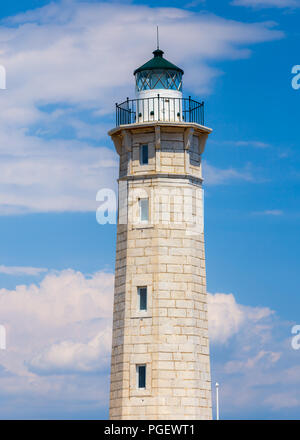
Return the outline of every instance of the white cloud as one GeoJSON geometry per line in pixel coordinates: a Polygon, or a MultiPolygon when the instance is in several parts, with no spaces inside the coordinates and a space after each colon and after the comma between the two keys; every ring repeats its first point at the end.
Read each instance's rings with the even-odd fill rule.
{"type": "Polygon", "coordinates": [[[228,20],[208,14],[198,14],[174,8],[151,8],[147,6],[126,5],[102,3],[82,3],[64,2],[60,4],[52,4],[28,13],[20,15],[4,21],[0,30],[0,40],[2,44],[2,60],[8,75],[8,91],[3,94],[8,108],[1,110],[6,122],[28,123],[47,118],[39,106],[43,104],[62,103],[105,112],[110,112],[115,101],[123,98],[122,92],[134,90],[133,70],[150,56],[155,44],[155,23],[161,24],[161,44],[169,50],[166,55],[179,63],[184,63],[186,68],[186,78],[195,78],[193,86],[204,91],[209,86],[211,75],[206,75],[207,64],[208,60],[244,57],[248,53],[248,46],[254,44],[281,38],[284,34],[273,29],[271,23],[257,23],[251,24],[228,20]],[[148,21],[145,26],[145,15],[148,21]],[[183,31],[188,28],[189,34],[183,31]]]}
{"type": "Polygon", "coordinates": [[[245,307],[237,303],[233,294],[216,293],[214,294],[208,294],[209,331],[210,338],[213,343],[221,344],[227,342],[233,335],[237,334],[242,327],[250,322],[254,325],[259,321],[269,316],[273,313],[270,309],[266,308],[245,307]]]}
{"type": "Polygon", "coordinates": [[[281,321],[275,312],[266,307],[254,307],[238,304],[233,294],[208,294],[209,316],[210,348],[213,379],[221,384],[222,408],[223,418],[236,418],[237,413],[242,418],[298,418],[300,402],[299,397],[299,355],[291,347],[291,333],[292,323],[281,321]]]}
{"type": "Polygon", "coordinates": [[[111,327],[107,327],[87,343],[75,342],[70,340],[60,342],[51,346],[33,358],[28,364],[30,370],[39,374],[57,374],[86,373],[98,371],[102,371],[109,366],[110,362],[111,344],[112,340],[111,333],[111,327]]]}
{"type": "Polygon", "coordinates": [[[113,275],[99,272],[90,277],[86,277],[81,273],[70,269],[59,272],[52,272],[46,275],[40,284],[20,285],[13,291],[5,289],[0,289],[0,307],[2,319],[10,321],[11,319],[21,322],[30,319],[31,324],[34,325],[59,328],[70,324],[84,320],[91,320],[98,317],[107,319],[111,317],[112,300],[111,296],[113,281],[113,275]]]}
{"type": "Polygon", "coordinates": [[[207,0],[192,0],[192,1],[185,4],[185,8],[193,8],[203,4],[207,0]]]}
{"type": "Polygon", "coordinates": [[[21,275],[36,276],[41,274],[42,273],[47,272],[48,269],[43,268],[39,268],[24,266],[10,266],[0,265],[0,273],[8,275],[20,276],[21,275]]]}
{"type": "Polygon", "coordinates": [[[271,406],[272,409],[277,410],[281,410],[285,408],[298,408],[300,405],[300,400],[298,396],[296,395],[291,395],[291,393],[283,392],[279,393],[274,393],[267,397],[264,401],[265,404],[271,406]]]}
{"type": "MultiPolygon", "coordinates": [[[[0,321],[7,331],[7,349],[1,353],[0,368],[0,401],[6,400],[1,413],[2,418],[10,417],[33,418],[41,417],[50,418],[60,414],[64,417],[73,417],[77,414],[104,414],[108,404],[113,290],[114,274],[99,272],[89,276],[69,269],[61,272],[49,272],[39,284],[19,285],[14,290],[0,289],[0,321]]],[[[274,313],[268,307],[256,307],[239,304],[233,294],[217,293],[208,295],[209,328],[211,345],[212,374],[221,384],[223,414],[231,417],[243,411],[247,414],[253,408],[263,410],[270,407],[268,399],[275,393],[285,393],[285,407],[296,407],[296,394],[300,383],[297,357],[294,366],[290,360],[291,346],[276,336],[276,330],[282,323],[277,321],[274,313]],[[219,355],[217,349],[224,354],[219,355]]],[[[272,410],[276,416],[280,404],[273,403],[272,410]]]]}
{"type": "Polygon", "coordinates": [[[259,211],[253,212],[253,215],[272,216],[279,216],[283,215],[283,211],[282,210],[274,209],[273,210],[269,210],[259,211]]]}
{"type": "Polygon", "coordinates": [[[109,187],[114,187],[115,183],[117,166],[117,154],[107,148],[96,148],[80,141],[52,140],[39,139],[33,136],[25,136],[18,132],[10,133],[0,130],[0,164],[0,214],[61,211],[90,211],[96,209],[96,194],[99,189],[109,187]],[[4,150],[9,145],[9,153],[4,150]]]}
{"type": "MultiPolygon", "coordinates": [[[[134,92],[133,70],[149,58],[155,45],[155,25],[160,24],[161,44],[168,58],[185,68],[185,84],[197,93],[205,93],[211,91],[215,77],[223,73],[213,65],[216,61],[249,57],[252,45],[282,38],[283,33],[275,29],[273,23],[245,23],[221,18],[211,14],[201,14],[174,8],[155,8],[139,5],[108,3],[97,3],[64,1],[56,3],[3,20],[0,27],[0,63],[5,66],[7,73],[7,90],[1,92],[0,128],[0,214],[58,211],[95,211],[95,195],[101,187],[114,187],[117,171],[117,155],[102,144],[109,143],[106,133],[113,120],[114,102],[123,99],[134,92]]],[[[236,173],[230,170],[226,173],[236,178],[236,173]]]]}
{"type": "Polygon", "coordinates": [[[258,141],[237,141],[232,143],[237,146],[248,146],[258,148],[266,148],[270,147],[270,145],[264,142],[258,141]]]}
{"type": "Polygon", "coordinates": [[[238,332],[239,329],[245,320],[245,316],[239,305],[237,304],[233,295],[229,294],[215,293],[217,294],[208,294],[209,331],[209,334],[212,341],[222,343],[226,342],[231,336],[238,332]],[[224,318],[226,315],[226,321],[224,318]]]}
{"type": "Polygon", "coordinates": [[[109,363],[110,359],[113,289],[114,276],[110,273],[98,272],[89,276],[69,269],[61,272],[49,272],[39,284],[19,285],[14,290],[0,289],[0,322],[7,330],[7,349],[1,353],[0,366],[0,400],[13,401],[12,408],[8,404],[1,414],[1,418],[24,416],[24,406],[31,409],[30,417],[38,417],[38,409],[31,404],[36,400],[38,408],[45,408],[47,418],[51,412],[51,402],[56,401],[58,406],[68,407],[71,414],[81,406],[83,415],[85,410],[98,408],[100,414],[106,408],[109,383],[109,363]],[[88,379],[92,372],[95,378],[88,379]]]}
{"type": "Polygon", "coordinates": [[[251,147],[258,148],[262,149],[269,148],[271,145],[265,142],[254,140],[241,140],[237,141],[229,140],[220,141],[210,140],[211,143],[214,143],[218,145],[227,145],[241,147],[251,147]]]}
{"type": "Polygon", "coordinates": [[[260,350],[257,354],[252,357],[247,358],[243,360],[236,360],[227,362],[224,366],[224,370],[228,373],[232,374],[237,372],[244,371],[247,369],[252,369],[256,367],[259,362],[262,362],[264,366],[271,364],[275,364],[279,360],[281,356],[281,352],[274,352],[270,351],[260,350]]]}
{"type": "Polygon", "coordinates": [[[213,166],[204,161],[203,168],[203,173],[206,184],[211,185],[218,185],[232,182],[237,181],[242,181],[251,182],[255,180],[250,169],[248,166],[243,169],[227,168],[229,169],[221,169],[213,166]]]}
{"type": "Polygon", "coordinates": [[[235,6],[243,6],[255,8],[299,8],[300,4],[299,0],[233,0],[231,4],[235,6]]]}

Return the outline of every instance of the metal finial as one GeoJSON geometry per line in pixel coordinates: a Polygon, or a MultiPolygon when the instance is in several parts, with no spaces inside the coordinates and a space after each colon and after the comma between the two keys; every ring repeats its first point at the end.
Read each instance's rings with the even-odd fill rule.
{"type": "Polygon", "coordinates": [[[159,50],[159,29],[157,24],[157,50],[159,50]]]}

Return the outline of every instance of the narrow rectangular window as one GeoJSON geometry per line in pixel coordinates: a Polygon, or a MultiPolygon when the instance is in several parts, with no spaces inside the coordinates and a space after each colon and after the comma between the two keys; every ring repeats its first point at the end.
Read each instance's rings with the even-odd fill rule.
{"type": "Polygon", "coordinates": [[[141,199],[139,200],[140,208],[140,221],[143,222],[148,222],[149,216],[149,209],[148,205],[149,205],[148,199],[141,199]]]}
{"type": "Polygon", "coordinates": [[[148,146],[146,143],[145,145],[141,145],[140,150],[140,164],[143,165],[147,165],[148,163],[148,146]]]}
{"type": "Polygon", "coordinates": [[[139,302],[138,300],[139,306],[139,310],[142,311],[146,311],[147,309],[147,287],[138,287],[138,296],[139,302]]]}
{"type": "Polygon", "coordinates": [[[143,365],[137,365],[137,386],[139,389],[144,388],[146,388],[146,366],[145,364],[143,365]]]}

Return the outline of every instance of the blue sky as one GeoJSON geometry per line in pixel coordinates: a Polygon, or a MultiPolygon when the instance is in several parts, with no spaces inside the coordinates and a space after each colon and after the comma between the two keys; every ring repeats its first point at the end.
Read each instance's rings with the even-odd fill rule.
{"type": "Polygon", "coordinates": [[[299,64],[299,4],[298,0],[158,1],[127,2],[73,1],[25,1],[6,2],[1,8],[0,39],[0,62],[7,70],[7,90],[0,90],[0,307],[0,323],[7,328],[7,350],[0,350],[0,418],[107,418],[111,311],[116,227],[112,225],[101,226],[96,223],[96,192],[102,188],[116,188],[117,158],[107,132],[114,124],[114,103],[134,94],[133,70],[150,58],[155,45],[155,26],[159,23],[161,46],[167,58],[184,69],[184,93],[206,101],[205,123],[214,130],[208,141],[204,157],[205,193],[205,224],[208,291],[210,295],[212,378],[221,383],[221,418],[298,418],[300,405],[299,352],[291,349],[291,327],[299,322],[300,301],[298,291],[300,195],[299,130],[299,92],[291,87],[292,67],[299,64]]]}

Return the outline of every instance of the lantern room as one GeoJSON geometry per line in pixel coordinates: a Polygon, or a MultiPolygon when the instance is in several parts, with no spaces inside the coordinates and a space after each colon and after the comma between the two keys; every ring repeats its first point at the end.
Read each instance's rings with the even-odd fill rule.
{"type": "Polygon", "coordinates": [[[179,98],[182,97],[182,77],[184,73],[183,70],[170,62],[163,57],[164,52],[157,48],[153,53],[154,57],[146,63],[134,71],[136,82],[136,92],[137,98],[142,98],[154,96],[158,94],[165,96],[175,97],[179,98]]]}
{"type": "Polygon", "coordinates": [[[153,58],[134,71],[135,81],[135,99],[128,99],[120,104],[116,103],[116,126],[131,124],[142,123],[147,123],[156,121],[171,122],[193,122],[204,125],[204,103],[195,101],[190,97],[184,98],[182,94],[184,71],[163,57],[164,53],[159,47],[153,52],[153,58]]]}

